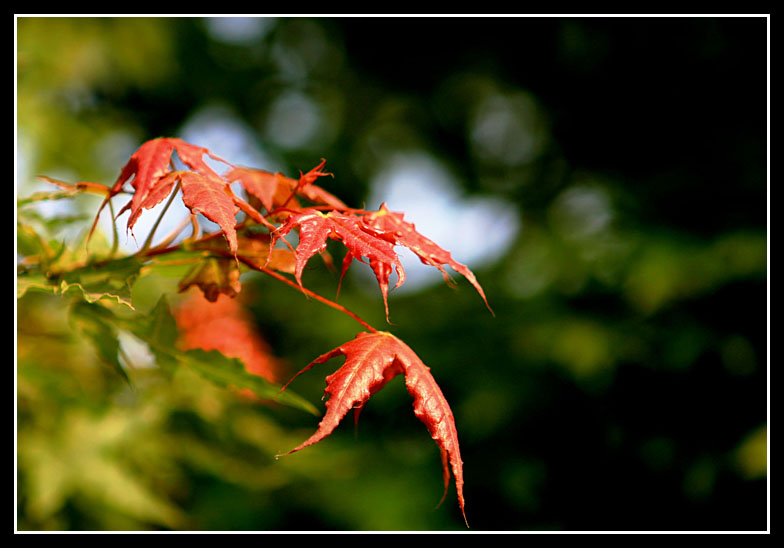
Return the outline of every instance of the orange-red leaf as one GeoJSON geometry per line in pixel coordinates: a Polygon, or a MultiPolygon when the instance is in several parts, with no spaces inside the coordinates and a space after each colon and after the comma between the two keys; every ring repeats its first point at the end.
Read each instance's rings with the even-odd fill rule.
{"type": "Polygon", "coordinates": [[[143,143],[137,151],[132,154],[112,188],[111,193],[116,194],[133,175],[132,185],[137,193],[145,194],[153,182],[170,171],[169,163],[174,150],[176,150],[180,159],[190,168],[206,177],[220,179],[219,175],[204,162],[203,155],[207,155],[218,161],[228,164],[225,160],[213,154],[206,148],[188,143],[178,138],[156,138],[143,143]]]}
{"type": "Polygon", "coordinates": [[[346,204],[332,194],[313,183],[319,176],[330,175],[319,171],[324,164],[324,160],[320,165],[305,174],[301,174],[299,181],[287,177],[280,173],[272,173],[262,170],[240,167],[235,167],[224,175],[228,181],[239,181],[248,193],[259,199],[268,212],[285,205],[291,208],[292,206],[298,207],[297,202],[292,199],[294,194],[302,196],[315,204],[321,204],[330,206],[340,210],[347,209],[346,204]]]}
{"type": "Polygon", "coordinates": [[[229,244],[230,251],[236,255],[238,246],[235,228],[236,220],[235,216],[239,212],[239,208],[235,203],[234,197],[229,186],[220,179],[209,178],[194,172],[181,171],[177,173],[182,185],[183,203],[194,213],[201,213],[208,219],[218,224],[223,232],[229,244]]]}
{"type": "MultiPolygon", "coordinates": [[[[405,273],[392,244],[365,227],[360,217],[340,213],[336,211],[325,214],[313,209],[307,209],[289,218],[274,234],[271,245],[297,227],[299,228],[299,242],[296,249],[296,257],[295,276],[298,283],[302,285],[301,277],[306,264],[313,255],[326,249],[328,238],[339,240],[345,245],[353,258],[367,257],[379,281],[386,305],[388,279],[393,267],[398,274],[397,288],[405,281],[405,273]]],[[[344,262],[344,273],[348,265],[344,262]]]]}
{"type": "Polygon", "coordinates": [[[261,170],[241,167],[235,167],[223,176],[229,181],[239,181],[247,192],[259,199],[268,212],[281,205],[290,197],[293,189],[284,176],[280,173],[272,173],[261,170]]]}
{"type": "Polygon", "coordinates": [[[133,176],[132,185],[141,199],[146,193],[150,185],[156,180],[170,171],[169,163],[174,147],[174,143],[171,139],[159,138],[144,142],[131,156],[123,168],[117,180],[111,190],[111,194],[117,194],[125,183],[133,176]]]}
{"type": "MultiPolygon", "coordinates": [[[[375,275],[381,291],[384,303],[386,319],[389,323],[389,308],[388,304],[389,280],[392,270],[392,264],[388,262],[384,262],[374,258],[370,258],[368,262],[375,275]]],[[[355,258],[361,262],[361,257],[355,257],[351,250],[348,250],[345,255],[340,276],[337,293],[339,294],[343,279],[348,269],[355,258]]],[[[401,284],[400,279],[396,287],[401,284]]]]}
{"type": "Polygon", "coordinates": [[[174,146],[180,159],[190,168],[205,177],[220,181],[221,177],[211,168],[207,165],[203,158],[205,154],[211,158],[231,166],[227,161],[210,152],[207,148],[190,144],[178,138],[167,138],[174,146]]]}
{"type": "Polygon", "coordinates": [[[172,191],[176,178],[171,175],[171,157],[175,150],[183,163],[205,178],[216,181],[222,181],[219,175],[207,165],[203,158],[205,154],[214,159],[230,165],[223,159],[213,154],[206,148],[190,144],[178,138],[156,138],[143,143],[131,156],[100,206],[90,232],[94,230],[101,212],[111,198],[121,192],[124,184],[130,180],[134,191],[132,199],[126,203],[118,214],[131,210],[126,229],[131,231],[136,221],[144,209],[150,209],[163,201],[172,191]]]}
{"type": "Polygon", "coordinates": [[[463,472],[456,427],[451,409],[440,388],[432,376],[430,370],[408,346],[392,334],[384,332],[361,332],[352,340],[320,356],[297,374],[294,378],[313,367],[339,355],[346,356],[345,364],[326,378],[327,384],[324,394],[329,396],[326,406],[327,410],[315,433],[308,439],[287,454],[293,453],[318,442],[330,435],[349,411],[363,407],[372,394],[378,391],[390,380],[400,373],[404,374],[407,390],[414,399],[414,413],[425,425],[441,451],[446,492],[449,480],[449,465],[454,476],[460,508],[465,519],[463,488],[463,472]]]}
{"type": "Polygon", "coordinates": [[[171,172],[157,179],[148,185],[145,193],[135,193],[131,200],[119,211],[118,216],[126,210],[130,209],[131,213],[127,222],[127,229],[133,233],[133,227],[144,209],[151,209],[167,198],[176,184],[178,172],[171,172]]]}
{"type": "Polygon", "coordinates": [[[383,234],[396,244],[406,246],[419,257],[422,263],[438,268],[448,282],[449,276],[442,265],[447,265],[457,272],[461,274],[472,284],[484,301],[488,309],[492,312],[484,292],[473,273],[468,267],[454,260],[450,252],[445,250],[418,232],[414,224],[404,220],[404,214],[388,210],[386,205],[382,203],[378,211],[366,214],[363,219],[367,226],[383,234]]]}
{"type": "Polygon", "coordinates": [[[270,249],[270,238],[268,234],[258,233],[253,234],[247,234],[239,238],[239,245],[238,254],[248,258],[256,260],[260,262],[265,261],[268,268],[282,272],[293,274],[295,270],[295,257],[293,252],[287,249],[270,249]]]}
{"type": "Polygon", "coordinates": [[[300,178],[298,182],[290,181],[295,183],[294,187],[297,194],[304,196],[316,204],[325,204],[340,210],[344,210],[348,208],[342,201],[327,191],[313,183],[318,177],[327,176],[332,176],[332,173],[326,173],[321,171],[326,162],[323,158],[319,165],[304,174],[300,171],[300,178]]]}
{"type": "Polygon", "coordinates": [[[318,177],[325,176],[332,176],[332,173],[325,173],[320,171],[326,163],[326,159],[322,159],[319,165],[309,171],[308,173],[304,174],[301,171],[300,174],[299,187],[305,187],[311,185],[318,177]]]}

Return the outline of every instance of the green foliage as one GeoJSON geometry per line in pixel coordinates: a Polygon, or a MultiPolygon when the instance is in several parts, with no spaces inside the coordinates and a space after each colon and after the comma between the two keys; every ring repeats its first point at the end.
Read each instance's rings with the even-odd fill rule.
{"type": "MultiPolygon", "coordinates": [[[[251,421],[266,420],[251,406],[236,402],[235,390],[247,390],[271,404],[318,414],[316,407],[292,391],[280,393],[280,386],[248,373],[240,360],[226,357],[218,351],[178,350],[179,331],[164,294],[149,311],[138,311],[131,303],[135,283],[140,276],[153,277],[168,268],[164,261],[142,261],[134,257],[110,257],[112,251],[100,237],[91,241],[89,252],[83,236],[73,245],[55,239],[47,233],[63,223],[36,223],[36,217],[20,209],[17,248],[23,258],[17,274],[18,321],[17,344],[17,398],[19,413],[19,482],[24,495],[20,501],[21,528],[56,529],[63,527],[62,518],[76,511],[81,517],[77,527],[131,529],[151,527],[188,528],[189,521],[176,500],[181,488],[183,459],[194,460],[194,455],[183,455],[165,434],[177,416],[211,421],[228,406],[251,421]]],[[[197,440],[182,439],[185,446],[221,462],[231,458],[206,447],[197,440]]],[[[263,440],[268,462],[284,445],[270,447],[271,440],[263,440]]],[[[245,476],[252,485],[259,473],[249,471],[232,477],[236,481],[245,476]]],[[[200,254],[182,252],[179,261],[200,254]]],[[[33,200],[19,200],[25,206],[44,196],[40,195],[33,200]]],[[[173,433],[184,434],[175,427],[173,433]]]]}

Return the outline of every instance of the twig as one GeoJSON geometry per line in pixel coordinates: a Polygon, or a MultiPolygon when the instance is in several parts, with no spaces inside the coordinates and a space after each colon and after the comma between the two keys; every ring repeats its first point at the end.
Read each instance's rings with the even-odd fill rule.
{"type": "MultiPolygon", "coordinates": [[[[119,239],[117,227],[116,223],[112,222],[113,241],[111,249],[109,254],[109,258],[113,258],[118,248],[119,243],[119,239]]],[[[114,209],[111,200],[108,202],[111,219],[114,220],[114,209]]]]}
{"type": "MultiPolygon", "coordinates": [[[[169,245],[189,224],[193,224],[192,217],[196,217],[193,215],[189,215],[167,236],[155,247],[165,247],[169,245]]],[[[198,230],[195,226],[193,230],[198,230]]]]}
{"type": "Polygon", "coordinates": [[[152,242],[155,233],[159,225],[168,209],[179,191],[182,184],[178,181],[175,187],[163,209],[156,220],[156,221],[152,228],[139,253],[143,253],[148,250],[152,242]]]}
{"type": "MultiPolygon", "coordinates": [[[[347,315],[359,323],[370,332],[374,333],[379,332],[355,313],[343,306],[308,289],[287,278],[279,273],[260,265],[245,257],[241,256],[237,256],[238,260],[247,266],[268,275],[313,298],[326,305],[347,315]]],[[[228,256],[232,255],[227,252],[220,252],[228,256]]]]}

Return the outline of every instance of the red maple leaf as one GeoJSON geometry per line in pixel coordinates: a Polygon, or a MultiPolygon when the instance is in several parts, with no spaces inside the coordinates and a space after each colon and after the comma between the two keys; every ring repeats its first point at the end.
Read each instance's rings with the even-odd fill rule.
{"type": "Polygon", "coordinates": [[[178,179],[179,172],[169,172],[148,184],[143,193],[137,191],[130,201],[124,205],[122,209],[118,212],[118,218],[125,210],[131,210],[127,223],[126,230],[130,230],[133,235],[133,228],[138,218],[145,209],[149,210],[165,200],[171,193],[178,179]]]}
{"type": "Polygon", "coordinates": [[[286,177],[280,173],[271,173],[263,170],[241,167],[236,167],[223,175],[229,181],[239,181],[242,185],[246,192],[259,199],[268,212],[282,205],[292,194],[292,187],[288,182],[286,177]]]}
{"type": "Polygon", "coordinates": [[[194,213],[201,213],[208,219],[218,224],[223,232],[229,244],[230,251],[236,255],[237,249],[237,240],[235,228],[236,220],[235,216],[239,211],[235,198],[228,184],[219,179],[209,178],[194,172],[181,171],[177,173],[182,185],[183,203],[194,213]]]}
{"type": "Polygon", "coordinates": [[[298,376],[313,367],[341,354],[346,357],[345,363],[334,373],[326,377],[327,384],[324,395],[330,395],[326,405],[327,410],[316,431],[310,438],[286,454],[290,454],[320,441],[330,435],[349,411],[361,409],[372,395],[398,374],[404,374],[407,390],[414,399],[414,413],[425,425],[441,451],[445,486],[444,499],[448,489],[450,475],[449,464],[454,476],[460,508],[465,520],[462,463],[453,413],[440,388],[431,374],[430,370],[408,346],[392,334],[385,332],[361,332],[352,340],[322,355],[305,367],[284,386],[282,391],[298,376]]]}
{"type": "Polygon", "coordinates": [[[190,144],[178,138],[157,138],[148,141],[141,145],[139,149],[131,155],[130,159],[122,169],[120,175],[110,191],[112,195],[118,193],[124,184],[133,176],[134,178],[131,183],[135,190],[135,194],[145,195],[156,180],[170,171],[169,164],[171,160],[172,153],[176,150],[181,161],[195,171],[206,177],[214,178],[220,180],[220,176],[202,160],[205,154],[218,161],[231,165],[226,161],[210,152],[207,148],[190,144]]]}
{"type": "Polygon", "coordinates": [[[340,210],[348,209],[346,205],[339,199],[327,191],[312,183],[320,176],[331,175],[320,171],[326,161],[322,160],[320,164],[305,174],[301,174],[299,181],[287,177],[280,173],[272,173],[262,170],[240,167],[236,167],[223,175],[228,181],[239,181],[248,193],[259,199],[268,212],[278,207],[291,206],[292,202],[296,208],[298,204],[292,196],[297,195],[303,196],[315,204],[328,205],[340,210]]]}
{"type": "Polygon", "coordinates": [[[363,220],[366,226],[382,234],[396,245],[402,245],[408,248],[416,254],[424,264],[436,267],[442,272],[446,281],[450,282],[450,277],[442,265],[447,265],[464,276],[475,288],[484,301],[488,309],[492,312],[484,292],[472,271],[466,266],[454,260],[450,252],[445,250],[418,232],[414,224],[404,220],[404,214],[388,210],[383,202],[378,211],[364,214],[363,220]]]}
{"type": "Polygon", "coordinates": [[[222,181],[219,175],[207,165],[203,158],[205,154],[214,159],[229,165],[225,160],[213,154],[206,148],[190,144],[178,138],[155,138],[144,143],[131,155],[98,211],[93,225],[94,229],[102,209],[111,198],[122,191],[123,185],[130,180],[134,191],[133,198],[119,211],[118,216],[126,210],[131,210],[126,229],[132,232],[132,228],[143,209],[150,209],[164,200],[174,187],[174,179],[170,178],[171,169],[170,165],[172,155],[175,150],[183,163],[205,178],[216,181],[222,181]]]}
{"type": "MultiPolygon", "coordinates": [[[[326,214],[314,209],[306,209],[288,219],[286,223],[273,233],[271,247],[295,227],[299,227],[299,241],[296,250],[295,278],[302,287],[301,278],[305,265],[313,255],[326,249],[328,238],[340,240],[348,249],[347,259],[367,257],[379,281],[387,310],[387,297],[388,279],[393,267],[399,277],[395,287],[399,287],[405,280],[405,273],[392,244],[364,225],[361,217],[333,211],[326,214]]],[[[351,261],[344,261],[343,275],[351,261]]]]}
{"type": "Polygon", "coordinates": [[[328,176],[334,176],[330,173],[326,173],[321,171],[327,160],[323,159],[318,165],[306,173],[300,172],[300,177],[299,181],[295,182],[289,179],[289,181],[295,183],[294,190],[297,194],[304,196],[314,203],[322,203],[341,210],[347,209],[347,207],[343,202],[333,195],[317,185],[313,184],[319,177],[328,176]]]}

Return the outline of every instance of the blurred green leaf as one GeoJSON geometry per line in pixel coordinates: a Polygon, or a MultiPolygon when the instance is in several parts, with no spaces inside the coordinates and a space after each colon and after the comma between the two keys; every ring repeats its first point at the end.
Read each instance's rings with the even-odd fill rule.
{"type": "Polygon", "coordinates": [[[178,329],[174,318],[170,311],[167,298],[163,295],[149,314],[139,314],[132,318],[124,318],[115,317],[115,321],[131,332],[149,345],[153,351],[166,353],[175,350],[178,336],[178,329]]]}
{"type": "Polygon", "coordinates": [[[69,316],[72,326],[83,334],[92,342],[101,361],[107,364],[127,382],[131,382],[125,369],[120,362],[119,357],[121,349],[116,330],[111,322],[112,314],[106,308],[89,302],[76,301],[71,307],[69,316]]]}
{"type": "Polygon", "coordinates": [[[268,399],[306,411],[317,416],[321,414],[311,403],[294,393],[288,391],[280,392],[280,386],[269,382],[262,377],[248,373],[240,359],[226,357],[218,351],[206,351],[199,349],[193,349],[175,355],[181,366],[191,367],[203,377],[222,387],[232,387],[238,389],[248,389],[262,399],[268,399]]]}
{"type": "Polygon", "coordinates": [[[134,439],[138,431],[147,429],[150,425],[143,416],[124,414],[116,410],[101,414],[90,413],[73,407],[56,420],[56,428],[27,431],[21,435],[20,444],[21,468],[26,474],[28,492],[27,509],[36,520],[46,521],[65,504],[66,500],[75,496],[85,497],[96,505],[110,508],[139,520],[174,528],[184,525],[185,520],[182,512],[156,493],[133,469],[127,459],[128,442],[134,439]]]}
{"type": "Polygon", "coordinates": [[[81,296],[87,303],[94,303],[101,299],[111,299],[132,309],[131,295],[132,287],[139,275],[142,264],[132,256],[107,262],[90,264],[60,273],[22,272],[17,275],[17,298],[21,298],[29,291],[43,291],[61,295],[74,294],[81,296]]]}

